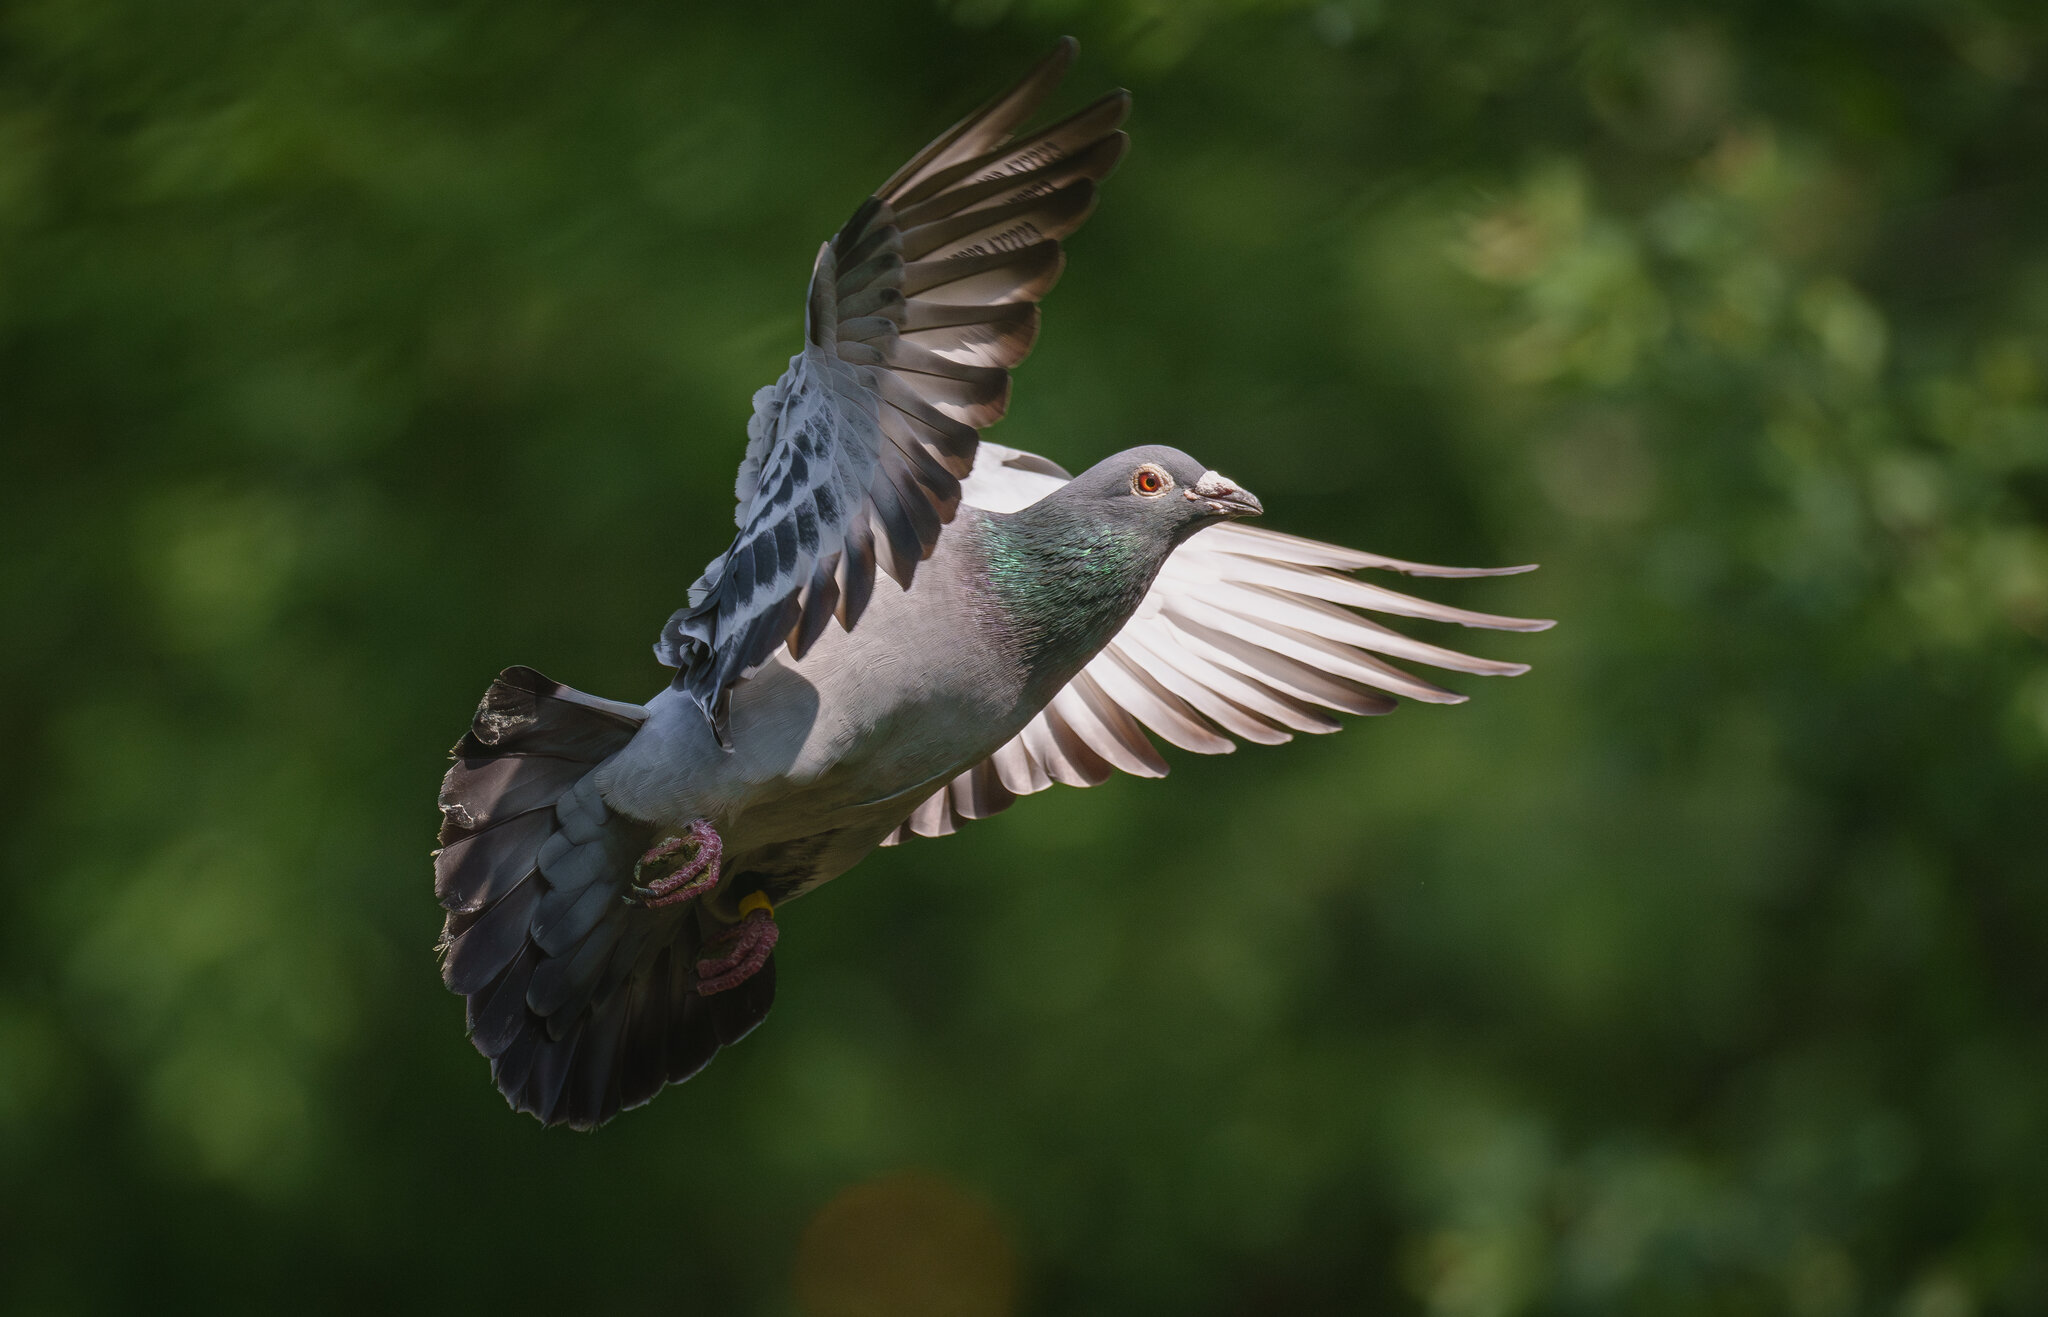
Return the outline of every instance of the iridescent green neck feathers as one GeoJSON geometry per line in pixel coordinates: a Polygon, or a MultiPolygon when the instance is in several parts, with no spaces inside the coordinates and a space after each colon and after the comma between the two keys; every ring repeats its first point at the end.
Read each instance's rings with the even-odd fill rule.
{"type": "Polygon", "coordinates": [[[1014,514],[987,516],[982,537],[986,575],[1003,631],[1033,675],[1065,681],[1117,633],[1141,601],[1171,546],[1138,526],[1108,525],[1043,501],[1014,514]]]}

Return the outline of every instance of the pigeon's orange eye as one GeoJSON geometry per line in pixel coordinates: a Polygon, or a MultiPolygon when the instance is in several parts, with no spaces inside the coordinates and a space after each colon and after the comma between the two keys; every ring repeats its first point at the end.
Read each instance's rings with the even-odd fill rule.
{"type": "Polygon", "coordinates": [[[1172,484],[1171,478],[1163,471],[1155,466],[1148,464],[1137,469],[1132,478],[1132,487],[1134,492],[1142,496],[1155,497],[1165,492],[1172,484]]]}

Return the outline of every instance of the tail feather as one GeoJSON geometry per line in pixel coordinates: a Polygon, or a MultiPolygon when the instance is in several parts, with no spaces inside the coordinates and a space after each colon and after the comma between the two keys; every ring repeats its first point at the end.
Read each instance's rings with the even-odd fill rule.
{"type": "Polygon", "coordinates": [[[593,761],[526,753],[510,753],[479,757],[461,756],[458,746],[458,758],[444,778],[441,802],[445,824],[468,837],[540,810],[551,809],[555,800],[587,774],[593,761]]]}
{"type": "Polygon", "coordinates": [[[482,991],[497,980],[527,943],[531,916],[538,899],[541,884],[537,874],[528,874],[499,902],[473,916],[452,914],[444,931],[446,950],[443,966],[444,983],[454,992],[467,997],[482,991]],[[446,936],[459,919],[469,923],[451,939],[446,936]]]}
{"type": "Polygon", "coordinates": [[[443,782],[441,844],[435,859],[437,897],[447,913],[442,940],[444,983],[466,998],[469,1033],[510,1105],[549,1123],[589,1129],[703,1069],[720,1047],[737,1042],[766,1016],[774,995],[773,960],[743,986],[708,998],[697,994],[694,965],[702,934],[693,910],[647,911],[620,901],[637,857],[653,842],[653,828],[607,808],[589,774],[633,738],[646,710],[574,692],[525,667],[505,669],[487,692],[443,782]]]}
{"type": "Polygon", "coordinates": [[[526,995],[531,976],[542,959],[537,948],[528,945],[487,990],[468,997],[468,1023],[472,1040],[483,1056],[496,1060],[526,1031],[527,1018],[526,995]]]}
{"type": "Polygon", "coordinates": [[[622,1105],[644,1100],[660,1090],[667,1083],[666,1060],[668,1034],[669,968],[665,959],[669,953],[664,948],[653,972],[639,977],[626,986],[621,994],[629,999],[629,1020],[625,1028],[633,1044],[621,1049],[618,1087],[622,1105]],[[661,1046],[637,1046],[642,1036],[661,1040],[661,1046]]]}
{"type": "Polygon", "coordinates": [[[445,909],[473,915],[497,903],[532,867],[527,857],[536,852],[555,828],[551,811],[536,811],[509,821],[490,833],[470,835],[445,844],[436,858],[436,896],[445,909]]]}

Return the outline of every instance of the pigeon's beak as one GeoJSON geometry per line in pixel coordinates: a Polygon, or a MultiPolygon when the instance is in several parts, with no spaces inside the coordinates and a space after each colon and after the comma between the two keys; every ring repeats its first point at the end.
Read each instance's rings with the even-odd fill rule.
{"type": "Polygon", "coordinates": [[[1227,478],[1212,470],[1207,472],[1185,492],[1185,497],[1191,501],[1207,503],[1209,513],[1227,517],[1259,516],[1263,511],[1262,505],[1256,497],[1227,478]]]}

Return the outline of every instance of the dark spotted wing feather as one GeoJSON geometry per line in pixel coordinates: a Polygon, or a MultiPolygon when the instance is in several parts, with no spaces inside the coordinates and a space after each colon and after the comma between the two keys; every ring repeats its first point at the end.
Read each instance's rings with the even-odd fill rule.
{"type": "Polygon", "coordinates": [[[1076,46],[1067,39],[1019,83],[938,138],[887,182],[818,253],[809,290],[805,345],[778,383],[757,393],[746,455],[737,480],[737,537],[691,589],[689,603],[671,617],[655,648],[660,661],[678,669],[674,682],[702,708],[723,743],[729,687],[784,643],[800,658],[832,619],[851,629],[871,596],[877,566],[904,588],[959,506],[960,480],[972,470],[979,430],[1000,418],[1009,403],[1009,370],[1026,356],[1038,331],[1038,301],[1057,279],[1063,260],[1060,243],[1093,209],[1095,188],[1124,152],[1128,94],[1113,92],[1059,123],[1019,139],[1016,132],[1070,65],[1076,46]]]}

